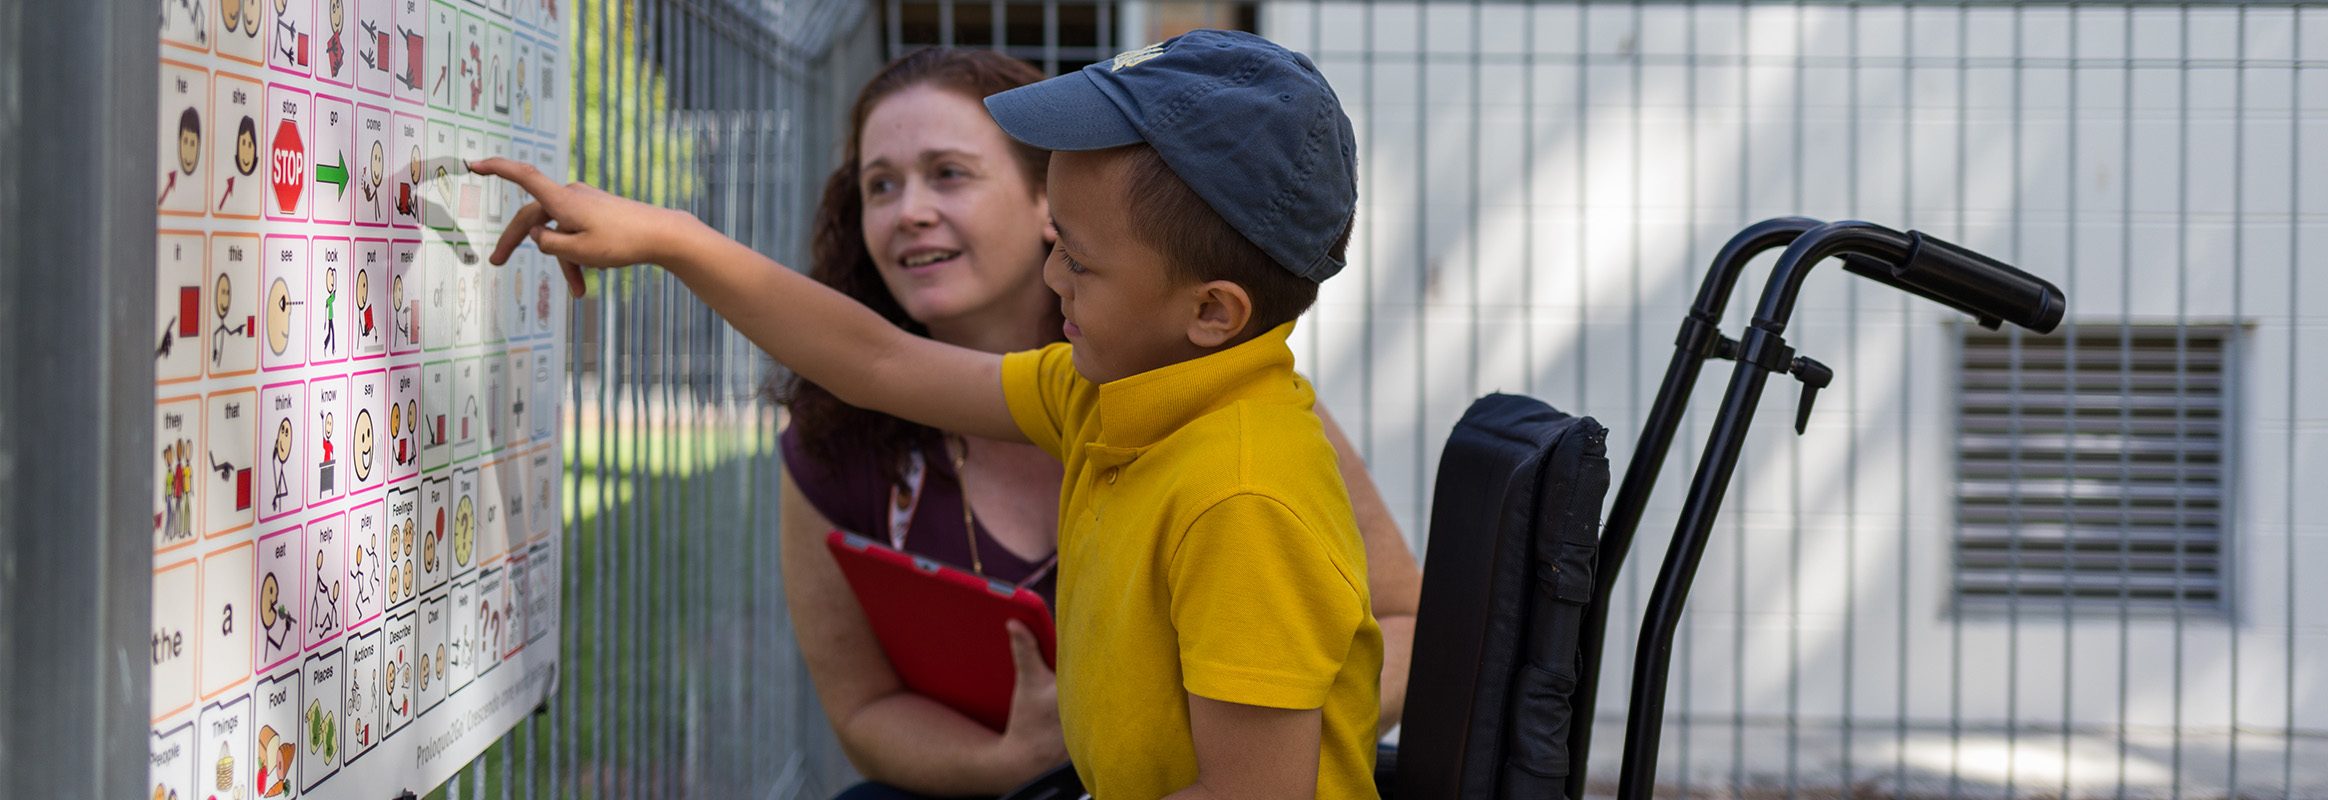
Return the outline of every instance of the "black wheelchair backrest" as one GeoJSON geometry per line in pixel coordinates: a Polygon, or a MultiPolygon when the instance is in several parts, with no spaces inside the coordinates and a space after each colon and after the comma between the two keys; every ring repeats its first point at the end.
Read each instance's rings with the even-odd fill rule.
{"type": "Polygon", "coordinates": [[[1436,485],[1395,780],[1388,786],[1397,798],[1561,798],[1567,772],[1571,698],[1578,672],[1578,638],[1584,606],[1590,601],[1600,513],[1609,482],[1605,428],[1590,417],[1572,417],[1532,398],[1497,394],[1476,401],[1457,424],[1442,457],[1436,485]]]}

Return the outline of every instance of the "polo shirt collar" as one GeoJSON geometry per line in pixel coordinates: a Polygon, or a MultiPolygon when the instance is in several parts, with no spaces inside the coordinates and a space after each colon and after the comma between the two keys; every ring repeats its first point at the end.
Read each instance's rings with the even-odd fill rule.
{"type": "Polygon", "coordinates": [[[1240,401],[1303,388],[1300,378],[1293,371],[1294,357],[1287,342],[1295,324],[1288,321],[1255,338],[1225,350],[1106,383],[1098,386],[1099,444],[1111,448],[1145,448],[1203,416],[1240,401]]]}

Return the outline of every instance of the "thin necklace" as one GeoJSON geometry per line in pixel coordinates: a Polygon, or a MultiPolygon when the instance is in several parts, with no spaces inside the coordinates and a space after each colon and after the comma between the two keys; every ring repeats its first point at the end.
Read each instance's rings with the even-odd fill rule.
{"type": "MultiPolygon", "coordinates": [[[[966,463],[968,446],[967,440],[956,434],[946,435],[946,445],[953,462],[963,513],[963,525],[974,574],[985,578],[968,486],[966,463]]],[[[1053,553],[1033,570],[1028,576],[1014,584],[1012,588],[1023,588],[1040,580],[1056,565],[1059,555],[1055,545],[1053,553]]]]}

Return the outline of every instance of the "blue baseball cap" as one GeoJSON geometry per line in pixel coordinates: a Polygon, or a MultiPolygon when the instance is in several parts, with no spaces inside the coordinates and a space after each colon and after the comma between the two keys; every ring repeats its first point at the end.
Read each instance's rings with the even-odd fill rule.
{"type": "Polygon", "coordinates": [[[1082,70],[986,97],[985,104],[1002,129],[1026,145],[1053,151],[1089,151],[1146,143],[1153,147],[1175,174],[1236,230],[1290,272],[1313,281],[1323,281],[1346,266],[1329,252],[1353,218],[1356,206],[1355,139],[1352,126],[1333,90],[1309,58],[1254,34],[1233,31],[1198,30],[1089,65],[1082,70]]]}

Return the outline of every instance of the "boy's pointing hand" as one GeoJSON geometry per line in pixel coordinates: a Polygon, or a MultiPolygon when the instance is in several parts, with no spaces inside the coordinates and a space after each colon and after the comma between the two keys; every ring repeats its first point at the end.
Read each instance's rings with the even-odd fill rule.
{"type": "Polygon", "coordinates": [[[516,212],[491,253],[490,263],[502,265],[524,237],[533,239],[541,251],[558,259],[573,297],[584,295],[581,267],[610,268],[657,261],[664,236],[676,227],[675,211],[611,195],[581,182],[560,185],[529,164],[497,157],[469,163],[468,168],[476,174],[500,177],[516,184],[535,199],[516,212]]]}

